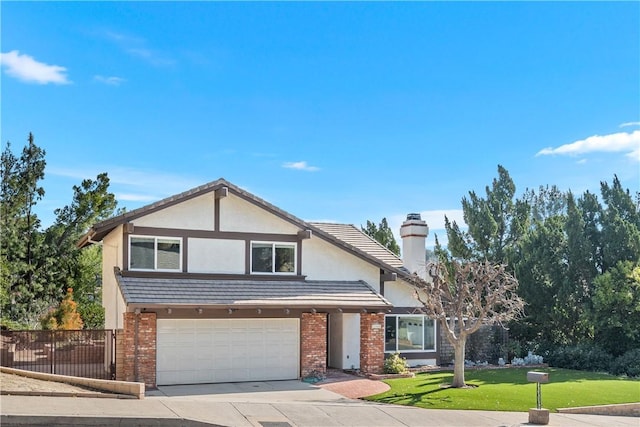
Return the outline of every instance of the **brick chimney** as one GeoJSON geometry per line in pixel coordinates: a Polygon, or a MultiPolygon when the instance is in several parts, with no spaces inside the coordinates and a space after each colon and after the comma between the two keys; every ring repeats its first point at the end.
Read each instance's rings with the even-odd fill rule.
{"type": "Polygon", "coordinates": [[[417,273],[421,278],[426,278],[426,239],[429,230],[425,221],[421,219],[420,213],[409,213],[406,220],[400,227],[400,235],[402,239],[402,256],[404,267],[412,273],[417,273]]]}

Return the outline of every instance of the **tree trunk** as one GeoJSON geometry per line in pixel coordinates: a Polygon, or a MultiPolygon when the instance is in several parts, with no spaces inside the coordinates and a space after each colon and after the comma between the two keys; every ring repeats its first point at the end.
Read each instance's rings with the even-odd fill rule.
{"type": "Polygon", "coordinates": [[[455,359],[454,362],[454,375],[452,383],[452,387],[457,388],[461,388],[466,386],[465,381],[464,373],[465,367],[465,351],[466,337],[460,336],[454,344],[455,359]]]}

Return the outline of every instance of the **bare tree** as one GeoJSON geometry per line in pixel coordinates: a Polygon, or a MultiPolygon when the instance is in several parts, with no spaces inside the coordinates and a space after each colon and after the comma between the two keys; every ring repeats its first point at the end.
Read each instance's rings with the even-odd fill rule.
{"type": "Polygon", "coordinates": [[[464,375],[465,347],[467,337],[478,330],[482,325],[507,322],[521,316],[523,311],[524,302],[516,293],[519,281],[507,271],[505,265],[496,265],[489,262],[472,262],[460,263],[454,260],[431,264],[427,268],[427,280],[413,275],[413,283],[416,288],[416,296],[423,305],[423,312],[437,320],[444,331],[447,339],[454,348],[455,354],[453,388],[466,387],[464,375]]]}

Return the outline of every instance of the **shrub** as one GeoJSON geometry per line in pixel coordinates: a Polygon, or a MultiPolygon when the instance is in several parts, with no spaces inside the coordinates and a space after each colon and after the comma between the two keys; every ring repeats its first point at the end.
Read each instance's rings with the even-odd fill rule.
{"type": "Polygon", "coordinates": [[[640,348],[636,348],[626,352],[622,355],[616,358],[612,364],[611,373],[615,375],[626,375],[630,377],[640,377],[640,348]]]}
{"type": "Polygon", "coordinates": [[[51,330],[60,329],[66,330],[81,329],[83,328],[83,322],[77,310],[77,304],[73,299],[73,289],[68,287],[67,293],[56,309],[51,311],[44,316],[40,321],[42,328],[51,330]]]}
{"type": "Polygon", "coordinates": [[[89,329],[103,329],[105,320],[105,313],[104,308],[100,303],[94,302],[82,304],[78,304],[78,312],[80,316],[84,323],[84,328],[89,329]]]}
{"type": "Polygon", "coordinates": [[[408,372],[408,368],[405,357],[403,359],[397,351],[384,360],[384,373],[389,374],[400,374],[408,372]]]}
{"type": "Polygon", "coordinates": [[[11,320],[12,319],[3,318],[1,319],[0,320],[0,329],[5,330],[26,330],[30,329],[29,325],[11,320]]]}
{"type": "Polygon", "coordinates": [[[600,347],[590,344],[579,344],[581,345],[559,347],[549,352],[547,359],[549,365],[561,368],[599,372],[609,372],[611,368],[613,360],[612,356],[600,347]]]}

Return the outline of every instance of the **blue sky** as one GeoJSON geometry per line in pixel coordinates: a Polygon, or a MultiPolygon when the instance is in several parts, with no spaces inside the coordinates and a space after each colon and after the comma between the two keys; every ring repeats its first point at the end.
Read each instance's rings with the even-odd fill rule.
{"type": "Polygon", "coordinates": [[[527,188],[554,184],[579,194],[588,189],[598,192],[600,180],[611,182],[615,173],[632,192],[640,188],[640,3],[636,2],[392,2],[153,2],[1,2],[1,116],[3,149],[9,140],[15,152],[23,147],[30,131],[46,153],[45,195],[37,210],[45,225],[53,220],[52,210],[70,203],[73,185],[107,171],[120,205],[130,210],[222,177],[305,220],[325,220],[360,225],[387,216],[395,232],[408,212],[421,212],[433,232],[442,239],[444,213],[461,222],[460,200],[471,190],[483,193],[502,165],[508,169],[520,194],[527,188]]]}

